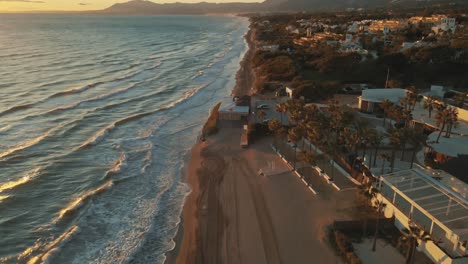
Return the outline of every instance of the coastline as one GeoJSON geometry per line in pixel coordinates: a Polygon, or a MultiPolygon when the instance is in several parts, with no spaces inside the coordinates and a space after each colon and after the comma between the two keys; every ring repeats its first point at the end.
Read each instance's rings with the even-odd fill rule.
{"type": "MultiPolygon", "coordinates": [[[[166,253],[165,263],[169,264],[176,263],[201,263],[201,256],[196,252],[199,246],[199,230],[200,226],[198,214],[201,208],[200,190],[201,191],[199,178],[196,172],[200,169],[203,158],[201,153],[207,142],[197,142],[190,151],[184,161],[185,167],[183,176],[185,183],[189,185],[191,190],[185,200],[177,233],[173,240],[175,244],[174,248],[170,251],[166,253]]],[[[251,61],[256,49],[254,40],[255,34],[250,25],[249,29],[244,37],[247,46],[247,50],[240,63],[240,67],[236,74],[236,84],[232,91],[231,96],[237,96],[250,95],[250,89],[254,81],[255,76],[252,67],[251,61]]]]}

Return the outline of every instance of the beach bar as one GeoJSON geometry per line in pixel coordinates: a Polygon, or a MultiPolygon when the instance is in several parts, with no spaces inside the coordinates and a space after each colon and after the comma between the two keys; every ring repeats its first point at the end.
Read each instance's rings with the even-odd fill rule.
{"type": "Polygon", "coordinates": [[[249,114],[250,108],[249,106],[239,106],[235,104],[236,103],[228,100],[223,101],[223,102],[219,111],[219,120],[238,121],[240,121],[247,118],[249,114]]]}
{"type": "Polygon", "coordinates": [[[455,264],[468,263],[467,243],[468,239],[468,204],[466,197],[468,190],[468,185],[443,171],[419,168],[402,171],[384,175],[380,178],[379,185],[380,192],[378,198],[386,204],[384,213],[386,217],[395,217],[395,225],[400,229],[409,228],[410,222],[415,224],[431,235],[431,240],[424,241],[420,238],[418,250],[422,251],[436,263],[447,264],[455,264]]]}

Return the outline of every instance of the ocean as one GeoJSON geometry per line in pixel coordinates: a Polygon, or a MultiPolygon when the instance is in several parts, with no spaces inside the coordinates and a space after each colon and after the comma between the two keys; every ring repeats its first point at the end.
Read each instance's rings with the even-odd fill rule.
{"type": "Polygon", "coordinates": [[[211,108],[231,93],[240,61],[248,48],[244,39],[249,24],[247,18],[206,16],[109,16],[68,15],[0,15],[0,263],[163,263],[167,252],[175,246],[173,239],[177,231],[184,200],[191,189],[184,182],[183,168],[184,159],[195,142],[211,108]]]}

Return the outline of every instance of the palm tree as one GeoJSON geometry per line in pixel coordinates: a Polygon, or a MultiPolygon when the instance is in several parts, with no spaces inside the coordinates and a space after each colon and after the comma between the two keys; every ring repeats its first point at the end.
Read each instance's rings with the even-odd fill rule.
{"type": "Polygon", "coordinates": [[[405,263],[408,264],[412,264],[414,261],[414,255],[416,248],[418,245],[418,241],[420,240],[424,242],[431,240],[432,240],[432,238],[429,233],[426,232],[422,227],[418,225],[410,219],[408,224],[409,228],[408,229],[404,228],[405,229],[401,230],[402,235],[401,240],[406,241],[408,246],[405,263]]]}
{"type": "Polygon", "coordinates": [[[422,98],[418,93],[419,91],[416,86],[413,85],[406,88],[407,91],[406,96],[405,103],[407,108],[405,109],[413,111],[414,110],[416,103],[420,101],[422,98]]]}
{"type": "Polygon", "coordinates": [[[389,133],[388,137],[390,141],[390,145],[392,146],[391,163],[391,171],[393,174],[395,158],[396,151],[402,144],[402,139],[404,136],[401,130],[399,129],[391,129],[389,132],[389,133]]]}
{"type": "Polygon", "coordinates": [[[378,195],[380,191],[376,188],[374,186],[372,182],[371,182],[364,187],[364,194],[368,199],[369,203],[374,202],[374,206],[377,210],[378,214],[376,221],[376,224],[374,236],[373,240],[372,251],[376,251],[376,242],[378,237],[378,233],[380,221],[381,214],[386,205],[380,200],[378,200],[378,195]]]}
{"type": "Polygon", "coordinates": [[[400,147],[402,152],[401,159],[399,160],[403,161],[404,160],[406,144],[408,142],[409,138],[410,137],[413,130],[408,128],[402,128],[404,129],[400,129],[401,134],[400,139],[400,147]]]}
{"type": "Polygon", "coordinates": [[[275,110],[276,112],[280,113],[281,123],[282,125],[283,123],[283,114],[287,112],[287,105],[284,103],[280,103],[276,105],[275,110]]]}
{"type": "Polygon", "coordinates": [[[306,123],[305,128],[306,134],[310,144],[309,145],[309,151],[313,151],[311,150],[312,146],[312,142],[314,143],[315,147],[315,152],[317,152],[318,144],[318,142],[321,136],[320,131],[320,126],[319,122],[310,121],[306,123]]]}
{"type": "Polygon", "coordinates": [[[453,127],[456,127],[458,124],[458,110],[455,108],[448,108],[448,118],[446,122],[447,128],[445,137],[450,137],[451,132],[453,127]]]}
{"type": "Polygon", "coordinates": [[[304,150],[302,150],[301,153],[301,157],[304,162],[312,166],[315,166],[316,164],[317,159],[315,155],[311,154],[311,153],[304,150]]]}
{"type": "Polygon", "coordinates": [[[440,129],[438,136],[436,140],[436,143],[438,143],[441,135],[444,130],[450,115],[450,114],[449,110],[445,107],[439,107],[437,110],[435,118],[436,120],[436,126],[439,127],[439,131],[440,129]]]}
{"type": "Polygon", "coordinates": [[[283,128],[280,122],[277,118],[274,118],[268,122],[268,127],[271,132],[274,133],[275,137],[274,138],[274,146],[276,150],[277,148],[277,137],[281,136],[280,135],[280,132],[283,128]]]}
{"type": "Polygon", "coordinates": [[[413,130],[409,130],[408,137],[408,139],[413,148],[413,151],[411,160],[411,164],[410,168],[413,168],[413,164],[415,159],[417,150],[426,143],[427,137],[425,134],[417,132],[418,131],[413,130]]]}
{"type": "Polygon", "coordinates": [[[259,118],[262,123],[265,119],[266,117],[266,115],[265,111],[261,110],[258,110],[256,116],[257,114],[257,122],[260,120],[258,120],[259,118]]]}
{"type": "Polygon", "coordinates": [[[393,107],[394,103],[390,101],[388,99],[384,99],[380,105],[384,113],[383,120],[383,125],[385,128],[386,124],[386,119],[388,115],[389,114],[392,107],[393,107]]]}
{"type": "MultiPolygon", "coordinates": [[[[371,137],[370,141],[371,147],[372,145],[375,149],[374,154],[374,158],[373,165],[375,168],[376,164],[377,156],[379,148],[384,138],[384,136],[380,133],[377,132],[376,136],[375,137],[371,137]]],[[[370,165],[369,168],[371,167],[370,165]]]]}
{"type": "Polygon", "coordinates": [[[382,160],[381,173],[382,176],[384,173],[385,162],[388,161],[390,161],[390,157],[391,158],[388,154],[384,153],[380,155],[380,159],[382,160]]]}
{"type": "Polygon", "coordinates": [[[426,110],[428,110],[429,118],[431,118],[431,114],[434,108],[434,105],[436,101],[434,97],[428,97],[424,100],[423,104],[423,108],[426,110]]]}
{"type": "Polygon", "coordinates": [[[294,153],[293,166],[294,170],[296,169],[296,165],[297,153],[296,148],[297,150],[297,142],[302,138],[303,134],[303,132],[301,128],[297,126],[290,129],[289,129],[288,133],[288,137],[290,141],[294,143],[294,153]]]}

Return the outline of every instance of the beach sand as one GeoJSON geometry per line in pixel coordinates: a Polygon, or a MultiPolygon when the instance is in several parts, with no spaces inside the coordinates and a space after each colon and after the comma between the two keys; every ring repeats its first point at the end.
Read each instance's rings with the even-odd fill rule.
{"type": "Polygon", "coordinates": [[[352,219],[356,196],[353,191],[337,192],[334,196],[324,197],[316,196],[309,191],[299,178],[289,171],[284,163],[270,148],[271,139],[263,139],[246,149],[239,147],[241,129],[226,125],[222,125],[219,133],[209,138],[207,142],[198,144],[193,148],[190,163],[187,169],[187,179],[192,188],[184,207],[184,224],[183,237],[175,263],[310,263],[315,260],[319,263],[342,263],[325,240],[327,226],[337,219],[352,219]],[[258,170],[267,166],[269,162],[273,162],[277,170],[284,173],[268,176],[258,176],[258,170]]]}
{"type": "MultiPolygon", "coordinates": [[[[335,220],[351,219],[356,212],[355,194],[353,190],[339,192],[326,196],[314,195],[274,152],[270,146],[272,139],[266,138],[256,142],[245,150],[240,147],[241,124],[222,122],[218,133],[207,138],[207,141],[198,143],[193,147],[186,171],[186,179],[192,190],[185,202],[183,212],[183,225],[175,239],[176,243],[175,249],[167,255],[166,263],[176,263],[180,264],[199,263],[205,264],[238,263],[272,264],[279,263],[342,263],[341,259],[335,254],[326,241],[326,227],[335,220]],[[257,172],[273,163],[279,174],[267,176],[259,176],[257,172]]],[[[252,32],[246,35],[251,49],[244,58],[237,76],[237,83],[233,95],[242,95],[249,94],[251,85],[254,78],[250,64],[253,54],[251,38],[252,32]]]]}

